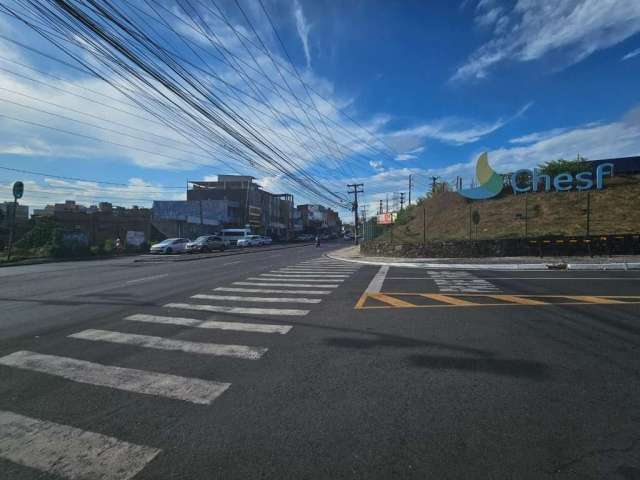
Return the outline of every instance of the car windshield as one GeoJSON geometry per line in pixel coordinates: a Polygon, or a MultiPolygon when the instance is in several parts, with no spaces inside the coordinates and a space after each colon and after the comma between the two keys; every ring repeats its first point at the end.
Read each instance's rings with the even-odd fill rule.
{"type": "Polygon", "coordinates": [[[205,242],[210,238],[207,236],[201,236],[197,238],[196,238],[193,243],[201,243],[205,242]]]}
{"type": "Polygon", "coordinates": [[[158,243],[158,245],[166,245],[171,244],[178,239],[166,239],[158,243]]]}

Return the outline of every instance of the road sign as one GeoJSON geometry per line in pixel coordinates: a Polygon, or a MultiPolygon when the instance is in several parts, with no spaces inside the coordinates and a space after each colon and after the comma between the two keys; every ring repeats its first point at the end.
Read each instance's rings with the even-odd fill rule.
{"type": "Polygon", "coordinates": [[[24,186],[23,182],[19,181],[16,181],[13,185],[13,195],[15,200],[22,198],[24,191],[24,186]]]}

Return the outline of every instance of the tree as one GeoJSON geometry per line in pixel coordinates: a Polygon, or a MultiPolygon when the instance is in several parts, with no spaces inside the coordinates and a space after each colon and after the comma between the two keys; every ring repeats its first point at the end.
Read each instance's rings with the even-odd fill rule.
{"type": "Polygon", "coordinates": [[[578,155],[576,159],[574,160],[559,159],[550,161],[539,165],[539,168],[543,174],[549,175],[553,177],[561,173],[569,173],[573,175],[583,171],[590,170],[590,166],[585,158],[578,155]]]}

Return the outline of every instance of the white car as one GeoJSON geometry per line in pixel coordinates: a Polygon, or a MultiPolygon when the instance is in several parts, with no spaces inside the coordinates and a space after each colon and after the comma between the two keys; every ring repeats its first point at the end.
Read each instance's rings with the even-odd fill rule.
{"type": "Polygon", "coordinates": [[[150,253],[155,254],[165,254],[182,253],[186,251],[186,246],[191,240],[184,238],[169,238],[159,243],[152,245],[150,249],[150,253]]]}
{"type": "Polygon", "coordinates": [[[271,237],[267,236],[262,236],[261,238],[263,243],[261,244],[266,245],[271,245],[273,240],[272,239],[271,237]]]}
{"type": "Polygon", "coordinates": [[[244,247],[261,246],[265,244],[261,236],[257,235],[249,235],[244,238],[239,239],[237,242],[237,247],[244,247]]]}

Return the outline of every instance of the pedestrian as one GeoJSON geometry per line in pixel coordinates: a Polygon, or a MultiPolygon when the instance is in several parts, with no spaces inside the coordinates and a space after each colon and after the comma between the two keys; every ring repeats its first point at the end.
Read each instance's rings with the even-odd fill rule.
{"type": "Polygon", "coordinates": [[[315,240],[315,246],[318,247],[320,246],[320,236],[318,235],[316,235],[315,240]]]}
{"type": "Polygon", "coordinates": [[[116,238],[115,245],[116,252],[120,252],[120,251],[122,247],[122,242],[119,236],[116,238]]]}

